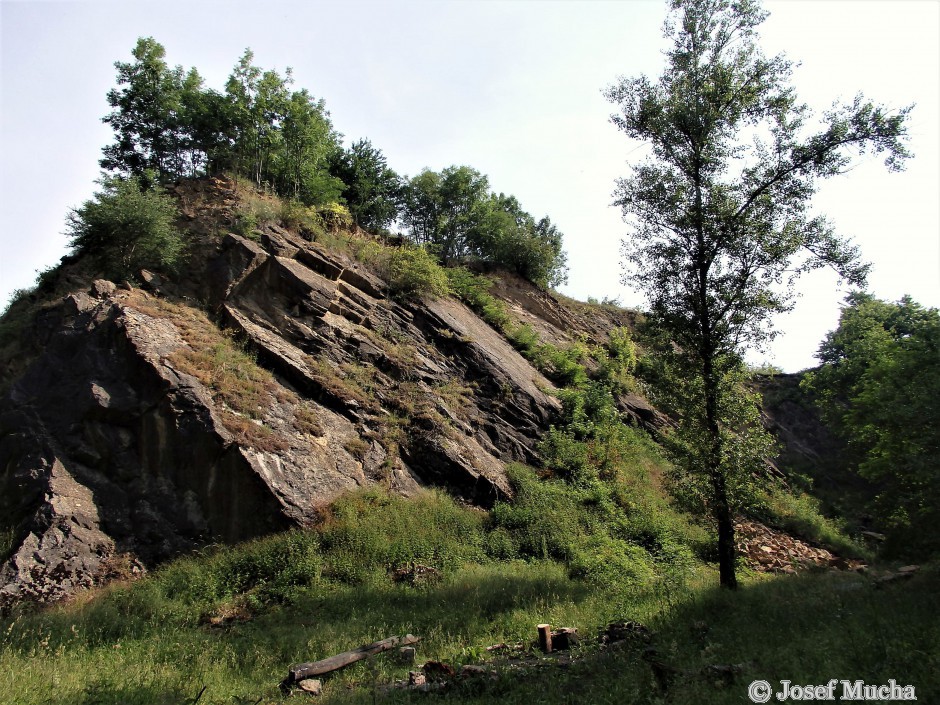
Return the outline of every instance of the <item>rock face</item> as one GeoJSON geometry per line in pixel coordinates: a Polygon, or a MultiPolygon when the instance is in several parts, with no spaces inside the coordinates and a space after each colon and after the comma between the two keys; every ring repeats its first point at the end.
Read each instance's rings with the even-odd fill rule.
{"type": "MultiPolygon", "coordinates": [[[[504,471],[507,461],[538,462],[538,440],[560,408],[551,384],[496,331],[454,298],[403,302],[389,299],[385,282],[357,262],[277,226],[267,226],[254,241],[232,234],[211,238],[211,218],[222,219],[231,200],[201,193],[183,204],[184,219],[200,225],[194,236],[208,253],[182,277],[140,272],[145,291],[98,280],[47,306],[24,333],[29,354],[0,397],[0,516],[15,538],[0,567],[0,611],[21,600],[52,601],[108,579],[116,562],[129,560],[137,571],[208,542],[233,542],[316,521],[322,508],[345,491],[377,482],[406,495],[425,485],[439,485],[466,501],[485,507],[512,493],[504,471]]],[[[536,322],[543,339],[564,343],[577,316],[558,300],[512,278],[497,292],[521,322],[536,322]]],[[[657,414],[638,398],[621,400],[624,412],[636,421],[655,427],[657,414]]],[[[620,321],[593,319],[580,330],[595,338],[620,321]]]]}
{"type": "MultiPolygon", "coordinates": [[[[561,407],[550,383],[497,332],[455,298],[398,302],[387,296],[388,285],[358,261],[273,224],[249,238],[215,234],[232,223],[237,196],[224,180],[212,179],[176,188],[184,221],[197,253],[185,273],[173,277],[140,271],[141,290],[97,279],[89,284],[75,269],[62,276],[72,293],[45,307],[23,334],[16,366],[5,357],[0,371],[6,384],[0,402],[0,528],[14,539],[0,559],[0,611],[23,599],[50,601],[104,581],[130,564],[135,572],[208,542],[234,542],[317,521],[323,507],[345,491],[376,483],[406,495],[428,485],[442,486],[462,500],[485,507],[512,493],[504,470],[508,461],[538,463],[538,441],[561,407]]],[[[628,312],[595,308],[585,312],[512,276],[505,276],[494,289],[517,322],[530,324],[542,339],[562,346],[580,336],[602,343],[611,327],[633,323],[628,312]]],[[[652,430],[664,421],[642,398],[630,396],[618,400],[625,417],[652,430]]]]}

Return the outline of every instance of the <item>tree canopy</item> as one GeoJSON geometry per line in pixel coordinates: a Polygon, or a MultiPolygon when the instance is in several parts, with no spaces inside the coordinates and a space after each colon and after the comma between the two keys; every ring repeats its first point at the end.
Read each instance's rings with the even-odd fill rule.
{"type": "Polygon", "coordinates": [[[940,424],[940,312],[922,307],[907,296],[893,304],[864,293],[853,293],[847,298],[837,329],[828,334],[816,354],[822,365],[804,378],[803,387],[815,393],[825,421],[848,443],[847,461],[880,490],[873,510],[898,543],[937,550],[939,538],[935,529],[940,518],[940,424]]]}
{"type": "Polygon", "coordinates": [[[373,231],[382,231],[399,221],[415,243],[427,248],[446,264],[470,258],[506,267],[542,286],[555,286],[565,281],[566,270],[561,231],[546,217],[537,221],[522,209],[514,197],[491,193],[487,177],[469,166],[451,166],[437,173],[427,169],[411,179],[402,179],[389,166],[384,155],[368,140],[359,140],[344,150],[323,101],[315,99],[306,89],[294,90],[291,69],[282,74],[256,66],[251,49],[245,50],[230,74],[223,93],[207,88],[197,70],[167,64],[164,47],[150,37],[138,39],[131,62],[116,62],[117,86],[107,94],[112,111],[102,119],[115,131],[115,141],[104,148],[100,166],[146,187],[179,179],[227,171],[250,178],[256,186],[311,207],[345,202],[358,226],[373,231]]]}
{"type": "Polygon", "coordinates": [[[809,213],[818,180],[843,173],[853,153],[884,152],[888,169],[897,169],[909,154],[904,147],[906,108],[892,112],[860,97],[815,119],[789,84],[792,64],[783,56],[765,58],[758,45],[756,29],[766,16],[756,0],[671,0],[665,32],[672,42],[661,78],[624,78],[607,89],[606,97],[620,107],[611,121],[627,135],[650,146],[650,156],[618,182],[615,197],[633,231],[623,244],[627,266],[624,280],[647,295],[651,321],[669,337],[668,358],[675,372],[672,378],[687,380],[688,402],[678,431],[688,452],[675,456],[680,468],[707,481],[706,503],[717,528],[722,586],[736,586],[734,536],[735,478],[754,467],[748,450],[759,431],[736,412],[739,385],[729,383],[741,368],[743,350],[772,338],[771,316],[791,308],[794,279],[808,269],[830,265],[850,282],[863,282],[867,268],[850,242],[836,235],[823,217],[809,213]]]}
{"type": "Polygon", "coordinates": [[[473,259],[502,266],[542,286],[556,286],[566,281],[566,256],[562,248],[562,234],[547,216],[537,221],[523,209],[515,197],[490,192],[488,177],[468,166],[451,166],[438,173],[427,169],[408,181],[403,188],[401,219],[414,241],[435,251],[444,263],[473,259]]]}
{"type": "Polygon", "coordinates": [[[195,67],[186,72],[179,65],[172,69],[165,61],[165,48],[151,37],[139,39],[133,52],[134,62],[116,62],[118,87],[108,93],[108,103],[114,110],[102,119],[114,129],[116,141],[103,149],[102,168],[142,179],[150,171],[164,181],[229,169],[250,177],[258,186],[267,185],[277,193],[315,206],[338,200],[343,184],[328,173],[329,158],[340,149],[340,135],[334,130],[322,100],[315,100],[307,90],[291,90],[293,79],[289,68],[284,75],[255,66],[253,53],[247,49],[232,71],[223,94],[207,88],[195,67]]]}
{"type": "Polygon", "coordinates": [[[347,204],[356,224],[369,231],[380,231],[386,229],[397,219],[402,192],[402,179],[388,165],[384,154],[367,139],[361,139],[346,149],[334,153],[330,167],[331,174],[344,183],[342,195],[347,204]]]}

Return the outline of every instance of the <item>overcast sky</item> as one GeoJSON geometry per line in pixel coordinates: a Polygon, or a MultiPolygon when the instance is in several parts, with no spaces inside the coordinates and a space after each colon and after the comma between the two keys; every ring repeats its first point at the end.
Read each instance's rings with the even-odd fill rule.
{"type": "MultiPolygon", "coordinates": [[[[548,2],[544,0],[397,2],[314,1],[300,2],[59,2],[0,0],[0,308],[14,289],[31,285],[37,271],[56,263],[66,251],[65,214],[93,194],[101,147],[111,141],[110,131],[99,119],[108,112],[105,95],[114,84],[114,61],[127,61],[138,36],[153,36],[166,47],[168,63],[197,67],[209,85],[219,90],[245,47],[254,49],[256,65],[281,71],[293,66],[296,85],[323,99],[346,143],[366,136],[385,153],[391,166],[404,175],[465,163],[488,175],[493,189],[514,194],[533,216],[549,215],[565,234],[571,281],[562,291],[577,298],[619,297],[624,304],[642,306],[642,295],[621,286],[620,241],[629,234],[617,209],[610,206],[615,179],[643,154],[608,122],[614,108],[600,93],[619,76],[661,75],[665,2],[649,0],[548,2]]],[[[876,158],[861,159],[850,173],[825,184],[814,203],[845,234],[854,238],[874,268],[869,287],[878,296],[894,300],[906,293],[925,305],[940,306],[940,3],[935,1],[779,0],[764,3],[771,15],[760,31],[765,54],[783,52],[802,64],[793,78],[801,98],[820,111],[859,92],[894,109],[914,102],[910,147],[916,155],[902,174],[889,174],[876,158]]],[[[794,313],[777,321],[782,333],[768,352],[752,354],[752,361],[772,361],[789,371],[810,367],[821,337],[836,325],[844,292],[830,273],[817,273],[800,280],[801,299],[794,313]]]]}

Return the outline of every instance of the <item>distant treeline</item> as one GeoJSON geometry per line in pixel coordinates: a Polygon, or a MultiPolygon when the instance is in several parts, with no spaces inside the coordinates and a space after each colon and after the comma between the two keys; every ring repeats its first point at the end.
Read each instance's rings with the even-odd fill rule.
{"type": "Polygon", "coordinates": [[[107,94],[112,111],[102,119],[114,129],[115,141],[103,149],[102,168],[150,185],[223,172],[241,175],[285,198],[294,199],[310,207],[344,202],[358,226],[378,233],[398,222],[416,243],[426,246],[446,264],[471,258],[504,266],[543,286],[555,286],[565,281],[566,267],[561,234],[547,217],[537,220],[521,208],[515,196],[491,193],[486,176],[468,166],[452,166],[437,172],[426,169],[413,178],[402,177],[389,167],[383,154],[367,140],[359,140],[346,149],[332,124],[323,100],[317,100],[305,89],[294,90],[291,69],[282,74],[256,66],[250,49],[239,59],[221,92],[208,88],[196,68],[170,67],[165,60],[165,48],[152,38],[140,38],[133,52],[133,62],[116,62],[117,86],[107,94]]]}

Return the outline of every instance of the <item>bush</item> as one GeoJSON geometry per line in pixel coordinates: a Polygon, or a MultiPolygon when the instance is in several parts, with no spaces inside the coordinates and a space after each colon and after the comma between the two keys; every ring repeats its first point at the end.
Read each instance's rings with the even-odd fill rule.
{"type": "Polygon", "coordinates": [[[105,277],[119,280],[132,277],[140,268],[173,269],[183,249],[183,241],[174,223],[178,213],[174,201],[157,187],[144,188],[139,178],[104,177],[100,182],[102,189],[96,196],[68,214],[67,223],[70,245],[75,253],[93,256],[105,277]]]}
{"type": "Polygon", "coordinates": [[[160,570],[154,576],[155,589],[164,599],[188,604],[207,605],[248,593],[252,594],[257,601],[263,604],[289,601],[292,590],[319,583],[322,570],[322,560],[318,552],[319,538],[315,532],[296,530],[256,540],[206,556],[179,560],[160,570]]]}
{"type": "Polygon", "coordinates": [[[376,244],[368,250],[364,249],[359,254],[365,259],[372,262],[386,281],[393,296],[404,299],[419,297],[425,295],[439,297],[446,296],[450,291],[449,281],[445,271],[425,248],[417,246],[406,246],[399,248],[382,247],[376,244]]]}

